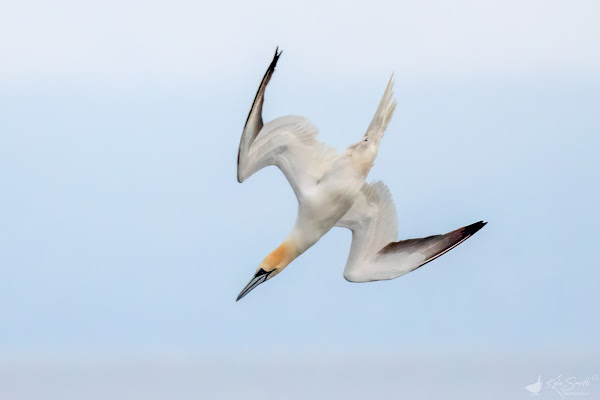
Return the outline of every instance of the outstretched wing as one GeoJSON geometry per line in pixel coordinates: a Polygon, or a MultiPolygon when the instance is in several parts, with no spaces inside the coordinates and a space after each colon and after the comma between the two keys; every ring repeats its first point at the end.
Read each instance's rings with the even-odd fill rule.
{"type": "Polygon", "coordinates": [[[238,154],[238,182],[242,183],[245,178],[242,177],[241,173],[245,166],[248,153],[251,145],[263,127],[262,110],[264,99],[265,90],[275,70],[276,64],[281,54],[276,47],[274,56],[262,80],[250,110],[242,133],[238,154]]]}
{"type": "Polygon", "coordinates": [[[481,221],[458,229],[445,234],[430,236],[425,238],[396,241],[397,235],[397,226],[396,211],[388,189],[382,182],[364,185],[359,198],[345,216],[338,222],[336,226],[348,228],[352,231],[352,242],[349,256],[344,272],[344,277],[350,282],[362,282],[393,279],[412,271],[437,258],[466,240],[484,226],[486,222],[481,221]]]}
{"type": "Polygon", "coordinates": [[[271,165],[277,166],[283,173],[292,187],[297,197],[301,198],[304,192],[318,181],[333,163],[337,155],[335,149],[322,143],[317,140],[318,131],[306,118],[295,116],[287,116],[278,118],[266,124],[263,123],[262,112],[265,90],[272,76],[281,53],[276,50],[274,57],[263,78],[251,108],[241,137],[238,158],[237,178],[240,183],[262,168],[271,165]]]}

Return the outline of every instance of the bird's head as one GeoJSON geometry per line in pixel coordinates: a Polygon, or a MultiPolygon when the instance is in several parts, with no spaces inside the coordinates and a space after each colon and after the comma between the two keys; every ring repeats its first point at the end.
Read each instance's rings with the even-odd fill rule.
{"type": "Polygon", "coordinates": [[[261,263],[257,269],[252,279],[240,293],[235,301],[238,301],[259,285],[272,278],[279,273],[297,257],[295,246],[291,242],[290,240],[286,240],[276,249],[267,256],[261,263]]]}

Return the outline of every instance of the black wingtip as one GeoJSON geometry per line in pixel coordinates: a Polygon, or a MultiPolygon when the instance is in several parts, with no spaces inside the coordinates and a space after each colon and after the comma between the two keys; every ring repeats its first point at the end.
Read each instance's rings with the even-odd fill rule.
{"type": "Polygon", "coordinates": [[[281,55],[283,51],[279,51],[279,46],[277,46],[275,51],[273,59],[269,67],[269,70],[273,71],[274,70],[279,58],[281,55]]]}
{"type": "Polygon", "coordinates": [[[482,228],[487,224],[487,222],[481,221],[474,223],[463,228],[463,235],[466,236],[471,236],[482,228]]]}

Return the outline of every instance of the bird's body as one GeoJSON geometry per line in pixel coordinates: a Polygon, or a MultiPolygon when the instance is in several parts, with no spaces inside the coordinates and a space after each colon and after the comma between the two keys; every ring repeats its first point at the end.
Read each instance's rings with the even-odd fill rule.
{"type": "Polygon", "coordinates": [[[391,78],[372,121],[363,137],[340,154],[330,147],[318,141],[316,128],[305,118],[297,116],[280,117],[266,124],[262,120],[262,108],[266,87],[273,73],[280,54],[276,51],[274,58],[262,81],[249,114],[242,135],[238,157],[238,181],[242,182],[258,170],[270,165],[275,165],[281,169],[294,191],[298,200],[298,216],[289,236],[281,245],[265,258],[258,268],[254,277],[238,297],[238,301],[255,287],[276,275],[335,226],[351,229],[353,233],[352,245],[344,276],[349,281],[360,282],[395,278],[421,266],[461,243],[482,227],[486,223],[480,222],[443,235],[432,236],[427,238],[395,242],[397,233],[396,211],[387,187],[380,182],[368,185],[365,180],[376,159],[381,139],[397,105],[393,99],[393,79],[391,78]]]}
{"type": "Polygon", "coordinates": [[[338,221],[345,215],[355,202],[359,195],[365,178],[361,172],[363,167],[352,153],[348,152],[336,158],[328,170],[323,171],[322,176],[316,180],[315,184],[306,189],[298,199],[299,205],[297,221],[292,232],[296,241],[301,244],[301,249],[306,250],[315,243],[331,229],[335,226],[338,221]]]}

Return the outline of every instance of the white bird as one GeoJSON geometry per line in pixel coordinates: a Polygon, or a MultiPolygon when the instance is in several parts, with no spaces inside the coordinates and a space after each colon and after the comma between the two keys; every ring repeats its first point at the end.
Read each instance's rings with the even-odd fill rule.
{"type": "Polygon", "coordinates": [[[541,390],[541,385],[542,387],[541,380],[541,374],[539,374],[537,382],[534,383],[526,386],[525,389],[531,393],[533,395],[539,395],[539,393],[541,390]]]}
{"type": "Polygon", "coordinates": [[[352,243],[344,274],[345,279],[352,282],[364,282],[393,279],[419,268],[460,244],[484,226],[486,222],[481,221],[445,234],[416,239],[397,241],[397,222],[396,211],[389,190],[382,182],[367,184],[365,180],[376,158],[381,140],[397,104],[393,98],[393,74],[390,79],[376,112],[364,136],[340,155],[334,148],[317,141],[318,130],[306,119],[299,116],[284,116],[263,124],[262,113],[265,92],[281,53],[276,49],[274,57],[261,82],[250,111],[241,137],[238,158],[237,178],[240,183],[264,167],[274,165],[282,171],[294,191],[298,201],[298,216],[290,234],[279,246],[262,261],[253,277],[236,299],[239,300],[260,284],[274,277],[334,227],[343,227],[352,230],[352,243]]]}

